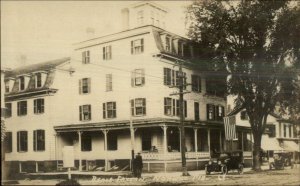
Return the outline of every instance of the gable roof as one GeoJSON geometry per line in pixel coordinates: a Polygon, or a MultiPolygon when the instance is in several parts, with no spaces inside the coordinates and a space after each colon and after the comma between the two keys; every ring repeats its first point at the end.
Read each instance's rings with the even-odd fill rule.
{"type": "Polygon", "coordinates": [[[70,61],[70,57],[66,57],[64,58],[58,59],[44,62],[30,65],[25,66],[14,69],[8,72],[7,71],[6,78],[11,77],[15,77],[19,75],[26,74],[38,71],[46,71],[54,68],[66,62],[70,61]]]}

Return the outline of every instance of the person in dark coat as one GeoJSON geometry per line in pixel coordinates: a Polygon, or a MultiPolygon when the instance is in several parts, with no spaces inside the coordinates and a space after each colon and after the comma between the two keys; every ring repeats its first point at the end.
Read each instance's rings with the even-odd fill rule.
{"type": "Polygon", "coordinates": [[[142,157],[139,152],[136,156],[135,160],[134,161],[134,165],[136,172],[136,174],[137,178],[141,178],[142,170],[143,166],[143,162],[142,157]]]}

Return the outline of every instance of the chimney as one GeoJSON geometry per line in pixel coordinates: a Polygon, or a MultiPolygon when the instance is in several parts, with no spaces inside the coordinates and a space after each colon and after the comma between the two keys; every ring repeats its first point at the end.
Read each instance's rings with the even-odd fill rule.
{"type": "Polygon", "coordinates": [[[124,31],[129,29],[129,10],[128,8],[124,8],[124,10],[123,8],[121,12],[122,14],[122,30],[124,31]]]}

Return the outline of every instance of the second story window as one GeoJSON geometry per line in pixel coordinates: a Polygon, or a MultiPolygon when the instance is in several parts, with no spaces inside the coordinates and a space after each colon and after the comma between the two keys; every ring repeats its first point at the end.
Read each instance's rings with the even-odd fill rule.
{"type": "Polygon", "coordinates": [[[241,111],[240,114],[240,119],[243,120],[248,120],[248,116],[246,111],[241,111]]]}
{"type": "Polygon", "coordinates": [[[91,105],[81,105],[83,106],[79,106],[79,117],[80,121],[87,121],[91,120],[91,105]]]}
{"type": "MultiPolygon", "coordinates": [[[[179,100],[174,99],[165,97],[164,100],[164,111],[165,115],[172,116],[179,116],[180,107],[179,104],[179,100]]],[[[184,100],[183,105],[184,117],[187,117],[187,102],[188,101],[184,100]]]]}
{"type": "Polygon", "coordinates": [[[12,115],[12,103],[5,103],[5,108],[6,108],[4,116],[7,118],[11,117],[12,115]]]}
{"type": "Polygon", "coordinates": [[[144,49],[144,39],[139,39],[137,40],[131,41],[131,54],[138,54],[143,53],[144,49]]]}
{"type": "Polygon", "coordinates": [[[17,102],[17,115],[20,116],[27,115],[27,101],[21,101],[17,102]]]}
{"type": "Polygon", "coordinates": [[[192,91],[201,92],[201,77],[196,75],[192,75],[192,91]]]}
{"type": "Polygon", "coordinates": [[[20,91],[25,90],[25,78],[26,77],[22,76],[20,77],[19,78],[19,89],[20,91]]]}
{"type": "Polygon", "coordinates": [[[34,112],[35,114],[39,114],[44,113],[44,99],[35,99],[34,102],[34,112]]]}
{"type": "Polygon", "coordinates": [[[112,91],[112,74],[106,74],[106,91],[112,91]]]}
{"type": "Polygon", "coordinates": [[[82,63],[85,64],[89,64],[90,62],[90,51],[85,51],[83,52],[82,53],[82,63]]]}
{"type": "Polygon", "coordinates": [[[34,130],[33,132],[33,136],[34,148],[33,146],[34,151],[44,151],[45,149],[45,130],[34,130]]]}
{"type": "Polygon", "coordinates": [[[132,116],[139,116],[146,115],[146,99],[144,98],[138,98],[131,100],[131,110],[132,116]]]}
{"type": "Polygon", "coordinates": [[[17,134],[17,151],[20,152],[27,152],[28,148],[28,132],[26,131],[18,131],[17,134]]]}
{"type": "Polygon", "coordinates": [[[103,48],[103,60],[110,60],[112,57],[112,47],[110,46],[106,46],[104,47],[103,48]]]}
{"type": "Polygon", "coordinates": [[[145,84],[145,74],[144,69],[135,69],[132,73],[132,87],[139,86],[141,86],[145,84]]]}
{"type": "Polygon", "coordinates": [[[207,104],[207,120],[215,120],[215,106],[211,104],[207,104]]]}
{"type": "Polygon", "coordinates": [[[79,94],[86,94],[91,92],[91,79],[89,78],[82,78],[84,79],[80,79],[79,82],[79,94]]]}
{"type": "Polygon", "coordinates": [[[36,73],[35,76],[35,87],[37,88],[42,87],[42,74],[40,73],[36,73]]]}
{"type": "Polygon", "coordinates": [[[164,114],[167,115],[172,115],[172,98],[164,98],[164,114]]]}
{"type": "Polygon", "coordinates": [[[106,102],[108,103],[103,103],[103,116],[104,120],[106,118],[116,118],[116,102],[106,102]]]}
{"type": "Polygon", "coordinates": [[[219,121],[223,121],[224,113],[224,107],[219,105],[217,106],[215,106],[216,112],[216,114],[215,119],[219,121]]]}

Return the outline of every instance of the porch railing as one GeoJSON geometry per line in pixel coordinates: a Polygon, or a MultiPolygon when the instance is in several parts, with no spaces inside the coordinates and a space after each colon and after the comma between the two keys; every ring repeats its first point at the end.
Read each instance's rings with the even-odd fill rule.
{"type": "MultiPolygon", "coordinates": [[[[181,159],[181,153],[179,152],[169,152],[165,154],[156,152],[142,152],[142,156],[144,160],[177,160],[181,159]]],[[[209,158],[209,152],[186,152],[186,158],[188,159],[205,158],[209,158]]]]}

